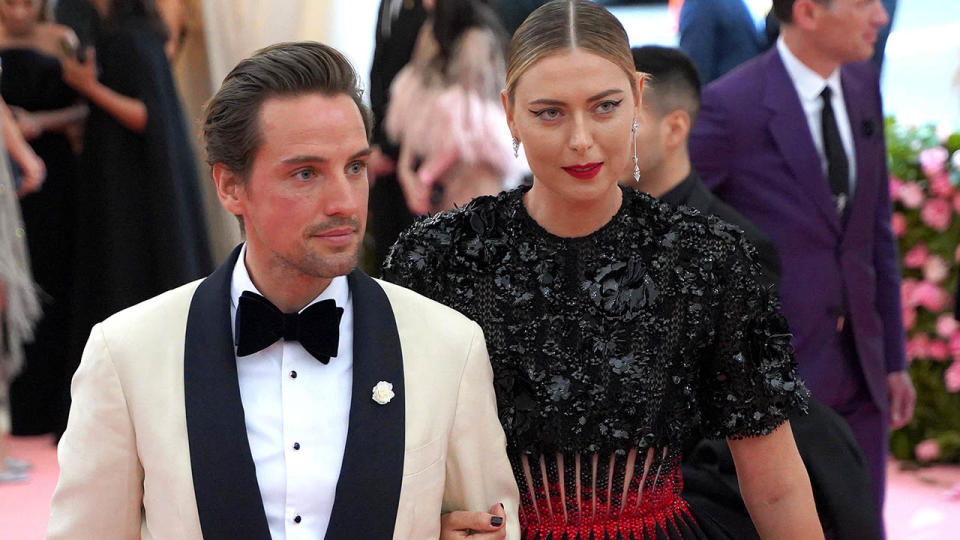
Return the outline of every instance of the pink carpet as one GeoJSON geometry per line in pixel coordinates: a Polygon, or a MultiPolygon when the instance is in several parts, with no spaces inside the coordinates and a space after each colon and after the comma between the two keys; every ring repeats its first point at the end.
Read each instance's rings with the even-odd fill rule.
{"type": "MultiPolygon", "coordinates": [[[[889,484],[885,516],[887,524],[889,540],[940,540],[960,537],[960,494],[954,499],[946,493],[960,481],[960,467],[934,467],[916,471],[901,471],[898,465],[891,462],[889,469],[889,484]]],[[[57,469],[55,449],[49,437],[23,437],[10,439],[10,453],[15,457],[28,459],[35,464],[29,481],[24,484],[0,484],[0,540],[33,540],[43,538],[47,526],[50,499],[56,483],[57,469]]]]}

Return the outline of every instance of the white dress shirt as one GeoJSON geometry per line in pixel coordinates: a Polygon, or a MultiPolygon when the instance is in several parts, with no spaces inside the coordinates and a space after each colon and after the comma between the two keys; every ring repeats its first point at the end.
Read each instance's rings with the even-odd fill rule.
{"type": "Polygon", "coordinates": [[[831,101],[843,146],[846,154],[849,166],[849,194],[851,201],[855,190],[856,176],[856,157],[852,130],[846,108],[841,81],[841,72],[838,67],[829,77],[825,79],[801,62],[790,50],[781,35],[776,45],[787,72],[791,79],[800,99],[815,146],[820,157],[823,171],[826,177],[828,169],[824,147],[821,115],[823,108],[823,100],[820,94],[828,84],[832,91],[831,101]]]}
{"type": "MultiPolygon", "coordinates": [[[[340,321],[338,354],[325,365],[313,357],[297,342],[279,341],[257,353],[237,358],[238,377],[247,433],[263,504],[271,535],[274,540],[320,539],[324,537],[328,526],[343,458],[348,426],[352,388],[353,319],[351,298],[346,276],[339,276],[310,304],[332,298],[344,311],[340,321]]],[[[244,246],[233,271],[231,289],[231,317],[235,332],[236,311],[240,295],[247,290],[261,294],[253,284],[244,263],[246,251],[244,246]]]]}

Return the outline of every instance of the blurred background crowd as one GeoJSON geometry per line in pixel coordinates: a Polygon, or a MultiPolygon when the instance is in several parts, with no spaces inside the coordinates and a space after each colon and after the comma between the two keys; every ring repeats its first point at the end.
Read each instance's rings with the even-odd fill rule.
{"type": "MultiPolygon", "coordinates": [[[[5,152],[0,152],[0,458],[0,486],[29,479],[29,462],[4,450],[3,436],[61,435],[69,407],[69,383],[91,326],[112,313],[210,272],[241,238],[235,222],[219,205],[196,135],[203,104],[236,62],[262,47],[279,41],[317,40],[341,49],[366,78],[366,94],[376,118],[371,176],[370,221],[363,265],[375,276],[394,240],[418,215],[461,206],[474,197],[514,187],[531,179],[521,154],[517,160],[500,104],[506,46],[513,31],[542,0],[0,0],[0,121],[5,152]]],[[[895,212],[892,224],[903,252],[914,256],[904,263],[906,319],[909,359],[935,383],[919,383],[918,417],[905,430],[894,434],[894,453],[911,462],[960,461],[960,425],[931,426],[945,414],[932,403],[959,411],[960,369],[948,372],[953,358],[960,355],[960,332],[952,314],[960,227],[951,218],[960,211],[960,200],[951,197],[960,177],[960,139],[949,138],[960,126],[960,100],[954,79],[960,72],[960,12],[954,0],[882,0],[891,20],[879,32],[873,62],[881,72],[883,93],[887,126],[895,212]],[[923,209],[925,198],[946,200],[938,220],[923,209]],[[937,256],[939,281],[926,274],[937,256]],[[951,183],[937,188],[926,181],[935,176],[951,183]]],[[[623,22],[633,45],[678,46],[693,62],[704,87],[775,45],[780,30],[769,0],[601,1],[623,22]]]]}

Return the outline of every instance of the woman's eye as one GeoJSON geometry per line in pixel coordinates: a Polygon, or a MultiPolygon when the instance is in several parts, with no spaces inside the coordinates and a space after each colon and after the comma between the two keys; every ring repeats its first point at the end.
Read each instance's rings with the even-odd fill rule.
{"type": "Polygon", "coordinates": [[[621,104],[622,100],[618,100],[614,101],[605,101],[601,103],[596,106],[596,110],[598,113],[605,114],[613,112],[617,107],[621,104]]]}
{"type": "Polygon", "coordinates": [[[561,114],[559,110],[554,108],[548,108],[537,111],[531,111],[535,116],[541,119],[546,120],[556,120],[561,114]]]}
{"type": "Polygon", "coordinates": [[[367,167],[367,162],[358,161],[353,163],[348,166],[347,170],[348,174],[353,175],[360,175],[365,171],[367,167]]]}

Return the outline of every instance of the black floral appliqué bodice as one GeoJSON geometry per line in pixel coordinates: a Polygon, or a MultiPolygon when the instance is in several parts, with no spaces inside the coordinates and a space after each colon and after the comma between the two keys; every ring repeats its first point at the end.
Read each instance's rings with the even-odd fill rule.
{"type": "Polygon", "coordinates": [[[521,496],[521,522],[526,538],[703,538],[680,493],[680,450],[692,438],[738,438],[768,434],[804,405],[808,392],[796,374],[788,329],[774,292],[763,289],[750,247],[738,229],[688,208],[674,209],[632,189],[624,187],[622,207],[606,226],[583,238],[561,238],[548,233],[528,215],[521,200],[528,187],[478,199],[459,209],[420,220],[401,236],[384,265],[384,277],[460,311],[483,327],[493,368],[499,412],[521,496]]]}

